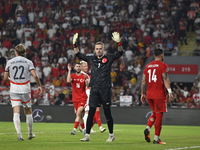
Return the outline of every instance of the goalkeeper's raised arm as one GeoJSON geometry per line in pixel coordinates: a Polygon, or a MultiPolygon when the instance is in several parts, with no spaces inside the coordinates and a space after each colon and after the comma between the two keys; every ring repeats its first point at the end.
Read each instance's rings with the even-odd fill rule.
{"type": "Polygon", "coordinates": [[[78,33],[75,33],[73,37],[73,45],[75,53],[76,54],[79,52],[78,45],[77,45],[78,33]]]}
{"type": "Polygon", "coordinates": [[[113,32],[112,35],[113,35],[112,39],[117,43],[118,47],[118,51],[122,51],[123,50],[122,43],[120,41],[120,34],[117,32],[113,32]]]}

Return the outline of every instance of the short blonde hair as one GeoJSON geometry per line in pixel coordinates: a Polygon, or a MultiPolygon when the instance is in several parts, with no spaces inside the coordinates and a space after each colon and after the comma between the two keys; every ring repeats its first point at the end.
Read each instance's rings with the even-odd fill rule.
{"type": "Polygon", "coordinates": [[[82,64],[87,64],[87,62],[83,60],[79,62],[81,63],[79,64],[84,65],[82,64]]]}
{"type": "Polygon", "coordinates": [[[26,48],[23,44],[19,44],[15,47],[15,51],[19,54],[17,55],[25,57],[26,55],[26,48]]]}
{"type": "Polygon", "coordinates": [[[102,45],[104,50],[104,43],[99,41],[100,42],[96,42],[95,46],[98,45],[102,45]]]}

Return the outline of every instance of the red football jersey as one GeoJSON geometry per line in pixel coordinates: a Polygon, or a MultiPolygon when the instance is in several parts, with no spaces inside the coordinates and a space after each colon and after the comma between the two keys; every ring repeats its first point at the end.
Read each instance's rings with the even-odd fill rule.
{"type": "Polygon", "coordinates": [[[82,74],[78,76],[75,74],[71,74],[72,84],[72,101],[76,101],[87,100],[87,96],[85,90],[86,90],[86,86],[84,76],[84,74],[80,73],[82,74]]]}
{"type": "Polygon", "coordinates": [[[153,61],[147,65],[146,66],[144,71],[142,72],[146,75],[147,85],[147,91],[146,96],[147,94],[147,99],[166,99],[166,89],[164,85],[164,83],[162,79],[162,74],[167,72],[168,68],[167,64],[166,64],[161,61],[153,61]]]}

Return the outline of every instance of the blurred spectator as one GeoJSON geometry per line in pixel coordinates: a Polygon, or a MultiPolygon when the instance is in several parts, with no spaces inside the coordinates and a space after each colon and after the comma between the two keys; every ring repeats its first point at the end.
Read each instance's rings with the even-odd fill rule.
{"type": "Polygon", "coordinates": [[[135,93],[133,95],[133,101],[134,103],[133,104],[137,106],[141,105],[142,104],[140,100],[140,95],[141,97],[140,90],[141,89],[137,88],[135,93]]]}
{"type": "Polygon", "coordinates": [[[178,48],[177,44],[174,44],[174,46],[172,50],[172,56],[177,56],[178,54],[179,49],[178,48]]]}
{"type": "Polygon", "coordinates": [[[32,103],[32,105],[38,105],[39,103],[39,98],[38,98],[36,93],[34,93],[31,101],[32,103]]]}
{"type": "Polygon", "coordinates": [[[57,79],[59,78],[55,76],[52,81],[54,86],[57,87],[59,87],[61,84],[59,79],[57,79]]]}
{"type": "Polygon", "coordinates": [[[197,42],[196,46],[194,48],[194,56],[200,56],[200,42],[197,42]]]}
{"type": "Polygon", "coordinates": [[[179,84],[175,83],[174,84],[178,89],[179,90],[181,91],[179,92],[183,92],[184,97],[188,97],[187,96],[189,92],[186,86],[185,85],[184,89],[182,89],[177,85],[179,84]]]}
{"type": "Polygon", "coordinates": [[[114,68],[111,68],[111,80],[113,85],[116,86],[117,74],[114,70],[114,68]]]}
{"type": "Polygon", "coordinates": [[[119,106],[119,98],[117,94],[115,89],[113,87],[112,89],[112,94],[111,99],[112,105],[116,105],[119,106]]]}
{"type": "Polygon", "coordinates": [[[60,55],[62,56],[58,59],[58,63],[61,64],[64,62],[62,61],[67,62],[67,58],[63,56],[65,55],[63,54],[60,55]]]}
{"type": "Polygon", "coordinates": [[[9,49],[3,46],[5,45],[1,44],[0,51],[2,56],[5,57],[5,55],[8,50],[9,49]]]}
{"type": "Polygon", "coordinates": [[[3,46],[9,50],[10,50],[10,49],[12,46],[12,44],[7,37],[6,37],[4,41],[2,42],[3,46]]]}
{"type": "Polygon", "coordinates": [[[182,17],[179,23],[179,35],[181,43],[182,46],[183,44],[183,39],[184,41],[187,46],[187,42],[186,31],[187,21],[182,17]]]}
{"type": "Polygon", "coordinates": [[[195,92],[193,95],[194,103],[196,104],[200,102],[200,95],[198,87],[197,89],[196,87],[195,92]]]}
{"type": "Polygon", "coordinates": [[[191,8],[188,12],[187,15],[188,19],[187,23],[188,21],[187,27],[187,31],[189,31],[191,25],[191,30],[193,33],[194,29],[194,22],[196,17],[196,13],[195,8],[191,8]]]}
{"type": "Polygon", "coordinates": [[[9,100],[5,99],[4,98],[2,94],[0,94],[0,104],[9,104],[9,100]]]}
{"type": "Polygon", "coordinates": [[[26,37],[25,45],[23,46],[27,47],[25,48],[32,47],[32,43],[29,37],[26,37]]]}
{"type": "Polygon", "coordinates": [[[44,81],[48,78],[46,77],[51,74],[51,68],[49,63],[47,63],[45,67],[43,69],[44,81]]]}
{"type": "Polygon", "coordinates": [[[198,25],[196,32],[195,31],[196,35],[196,43],[200,43],[200,27],[198,25]]]}
{"type": "Polygon", "coordinates": [[[5,90],[1,91],[1,95],[2,95],[4,100],[7,102],[10,100],[10,91],[8,85],[7,87],[6,85],[5,90]]]}

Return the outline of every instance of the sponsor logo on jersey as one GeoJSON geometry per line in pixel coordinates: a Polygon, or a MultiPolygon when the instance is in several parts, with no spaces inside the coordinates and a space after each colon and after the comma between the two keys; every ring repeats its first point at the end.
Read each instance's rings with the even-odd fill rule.
{"type": "Polygon", "coordinates": [[[107,61],[106,57],[105,59],[104,57],[102,60],[102,63],[106,63],[107,61]]]}

